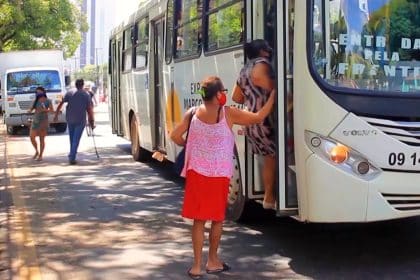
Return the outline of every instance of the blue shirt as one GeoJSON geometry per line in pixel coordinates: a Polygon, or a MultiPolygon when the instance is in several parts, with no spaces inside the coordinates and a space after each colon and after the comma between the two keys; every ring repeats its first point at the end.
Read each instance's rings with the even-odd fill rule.
{"type": "Polygon", "coordinates": [[[92,102],[90,97],[88,93],[83,90],[78,90],[76,91],[71,91],[67,93],[64,97],[63,102],[67,102],[66,113],[66,120],[68,124],[81,124],[86,125],[86,116],[88,108],[92,106],[92,102]]]}

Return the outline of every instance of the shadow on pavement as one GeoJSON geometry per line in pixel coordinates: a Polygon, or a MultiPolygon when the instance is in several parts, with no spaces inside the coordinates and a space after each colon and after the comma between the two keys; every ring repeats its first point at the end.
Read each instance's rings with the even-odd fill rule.
{"type": "MultiPolygon", "coordinates": [[[[154,160],[142,165],[133,163],[129,154],[129,145],[118,145],[120,153],[116,153],[114,148],[100,148],[101,159],[97,160],[85,155],[74,169],[68,169],[65,155],[50,158],[42,163],[32,161],[28,155],[18,154],[12,158],[17,168],[33,168],[33,172],[19,178],[24,190],[27,210],[31,218],[40,264],[44,272],[54,275],[59,279],[72,279],[67,275],[73,275],[77,279],[111,279],[112,275],[119,279],[187,279],[186,272],[192,261],[190,238],[190,225],[179,216],[183,193],[183,179],[175,176],[169,163],[159,163],[154,160]]],[[[306,278],[323,279],[398,279],[403,274],[405,279],[416,279],[419,274],[420,257],[417,249],[420,245],[419,220],[414,218],[396,221],[366,224],[307,224],[298,222],[290,218],[279,218],[256,207],[255,212],[261,212],[245,225],[227,221],[221,247],[221,257],[232,266],[232,271],[218,275],[207,275],[202,279],[302,279],[306,278]]]]}

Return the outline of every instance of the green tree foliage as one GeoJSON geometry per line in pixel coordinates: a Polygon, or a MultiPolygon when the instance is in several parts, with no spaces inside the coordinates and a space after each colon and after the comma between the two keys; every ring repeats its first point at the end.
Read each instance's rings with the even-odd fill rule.
{"type": "Polygon", "coordinates": [[[54,48],[61,49],[65,52],[66,58],[72,56],[79,45],[81,41],[81,33],[89,30],[85,16],[81,14],[78,8],[69,0],[0,0],[0,51],[18,50],[27,49],[45,49],[54,48]]]}
{"type": "Polygon", "coordinates": [[[412,38],[410,39],[420,38],[420,5],[418,0],[392,0],[381,9],[372,14],[367,28],[368,32],[376,36],[380,35],[383,36],[385,35],[390,44],[388,51],[398,51],[400,55],[401,60],[409,60],[416,57],[416,55],[419,60],[418,51],[414,50],[405,50],[401,49],[401,38],[412,38]]]}
{"type": "Polygon", "coordinates": [[[76,80],[77,79],[82,79],[86,80],[95,81],[97,80],[98,72],[99,72],[98,67],[97,67],[94,65],[86,65],[86,66],[78,71],[73,73],[74,78],[73,76],[72,78],[76,80]]]}
{"type": "Polygon", "coordinates": [[[100,83],[102,83],[105,87],[107,83],[108,74],[107,76],[108,66],[107,64],[97,65],[87,65],[83,68],[78,71],[73,73],[72,76],[72,80],[80,79],[84,79],[86,81],[93,81],[99,84],[96,86],[101,86],[100,83]]]}
{"type": "MultiPolygon", "coordinates": [[[[209,16],[209,28],[210,32],[209,39],[209,48],[219,48],[228,47],[240,43],[242,38],[243,24],[242,11],[242,5],[239,1],[238,3],[232,5],[224,8],[214,13],[209,16]]],[[[216,8],[218,4],[219,5],[224,4],[226,0],[215,2],[216,8]]]]}
{"type": "MultiPolygon", "coordinates": [[[[390,19],[391,25],[390,24],[391,49],[398,49],[401,44],[401,38],[412,38],[410,39],[420,38],[420,5],[418,0],[394,0],[394,7],[392,10],[390,19]]],[[[405,60],[414,58],[418,60],[420,57],[417,50],[400,50],[400,54],[401,58],[405,60]]]]}

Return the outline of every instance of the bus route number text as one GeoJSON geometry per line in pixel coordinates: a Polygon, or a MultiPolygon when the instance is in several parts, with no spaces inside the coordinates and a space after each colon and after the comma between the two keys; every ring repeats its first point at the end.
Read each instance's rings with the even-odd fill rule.
{"type": "Polygon", "coordinates": [[[401,166],[407,163],[413,166],[420,165],[420,154],[419,154],[415,152],[410,155],[406,155],[405,153],[390,153],[388,157],[388,162],[390,166],[394,166],[396,165],[401,166]]]}

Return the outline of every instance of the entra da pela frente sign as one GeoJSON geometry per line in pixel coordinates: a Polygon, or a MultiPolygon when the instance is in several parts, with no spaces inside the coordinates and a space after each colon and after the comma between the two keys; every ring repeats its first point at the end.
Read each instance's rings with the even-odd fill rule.
{"type": "MultiPolygon", "coordinates": [[[[359,63],[350,63],[344,62],[338,63],[338,73],[344,75],[351,67],[352,75],[358,75],[367,74],[375,77],[382,68],[387,77],[395,77],[397,70],[401,70],[401,77],[408,77],[410,72],[412,71],[414,76],[420,76],[420,67],[418,66],[399,65],[400,57],[400,53],[397,51],[390,51],[386,50],[387,40],[386,36],[378,36],[354,34],[350,35],[346,34],[339,34],[339,46],[347,46],[346,50],[352,50],[356,47],[359,53],[361,49],[361,56],[366,62],[365,64],[359,63]],[[381,62],[381,64],[372,64],[372,62],[381,62]],[[364,45],[362,45],[362,39],[364,39],[364,45]]],[[[401,38],[400,49],[407,50],[418,50],[420,53],[420,38],[410,39],[412,38],[401,38]]]]}

